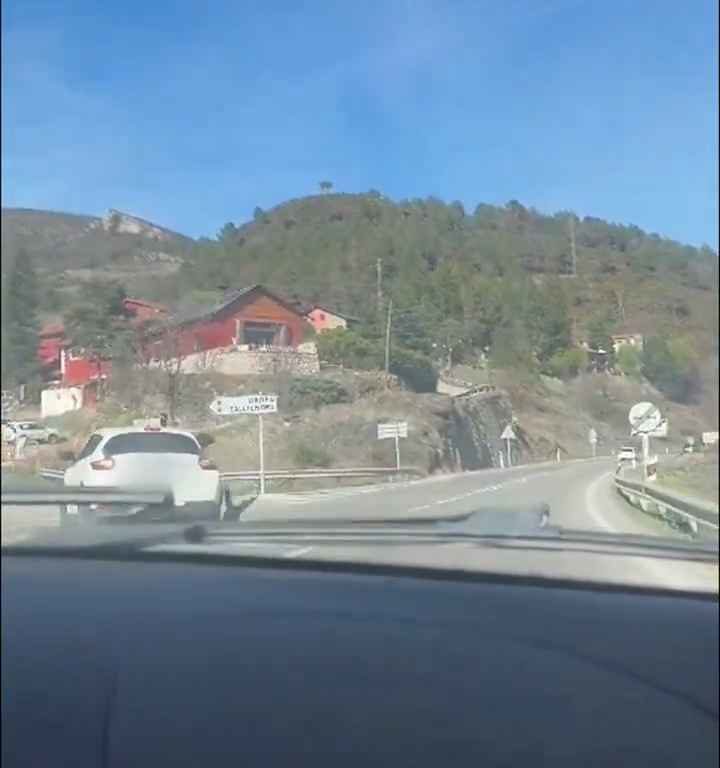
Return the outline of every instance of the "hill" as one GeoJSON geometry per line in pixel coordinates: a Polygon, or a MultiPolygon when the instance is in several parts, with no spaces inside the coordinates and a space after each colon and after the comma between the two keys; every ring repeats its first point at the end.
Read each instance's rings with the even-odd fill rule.
{"type": "Polygon", "coordinates": [[[266,212],[256,209],[253,222],[226,225],[217,240],[199,241],[172,280],[150,286],[168,299],[178,299],[189,291],[214,291],[223,285],[236,286],[262,282],[281,290],[339,306],[354,315],[369,319],[377,310],[378,287],[385,298],[392,294],[397,309],[429,304],[455,288],[458,314],[472,315],[502,283],[521,283],[528,278],[538,287],[560,278],[580,335],[597,315],[609,313],[615,330],[649,334],[667,329],[692,335],[703,353],[717,350],[717,254],[707,247],[694,248],[643,231],[636,226],[614,224],[590,217],[579,219],[567,211],[547,217],[514,201],[503,207],[481,205],[469,215],[459,203],[446,204],[433,198],[394,202],[376,193],[365,195],[340,194],[313,196],[291,201],[266,212]]]}
{"type": "Polygon", "coordinates": [[[117,280],[125,284],[139,286],[147,275],[163,276],[177,270],[193,244],[191,239],[131,215],[112,210],[104,217],[97,217],[28,209],[2,208],[2,268],[3,282],[20,254],[29,255],[39,276],[43,308],[48,315],[61,313],[79,294],[84,283],[93,278],[117,280]]]}
{"type": "Polygon", "coordinates": [[[226,224],[216,238],[193,241],[149,222],[111,210],[103,219],[37,211],[3,209],[3,270],[21,246],[36,259],[45,293],[44,311],[59,314],[81,297],[77,285],[94,277],[118,280],[131,293],[173,304],[217,300],[224,289],[262,282],[287,294],[333,306],[362,320],[362,337],[351,357],[366,367],[376,367],[391,298],[393,344],[427,356],[440,366],[444,361],[474,363],[485,349],[495,356],[496,367],[513,369],[535,364],[560,373],[577,363],[557,356],[583,338],[603,346],[610,333],[640,333],[674,344],[673,350],[658,349],[658,357],[691,360],[699,372],[706,398],[717,394],[718,312],[717,254],[708,247],[690,247],[628,224],[616,224],[566,211],[546,216],[513,200],[503,207],[480,205],[470,214],[457,202],[447,204],[435,198],[393,201],[374,191],[367,194],[324,194],[288,201],[267,212],[257,208],[251,222],[226,224]]]}

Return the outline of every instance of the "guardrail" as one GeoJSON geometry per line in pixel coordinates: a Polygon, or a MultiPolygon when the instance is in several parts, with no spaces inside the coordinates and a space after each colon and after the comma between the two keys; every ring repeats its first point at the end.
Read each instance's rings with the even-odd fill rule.
{"type": "MultiPolygon", "coordinates": [[[[303,469],[266,470],[264,474],[266,479],[328,479],[383,477],[399,475],[407,475],[420,477],[425,475],[418,468],[401,467],[400,469],[394,468],[360,468],[338,469],[327,468],[303,469]]],[[[258,480],[260,475],[259,470],[245,470],[234,472],[224,472],[220,474],[223,480],[258,480]]]]}
{"type": "Polygon", "coordinates": [[[674,526],[685,525],[696,535],[717,535],[719,528],[718,509],[716,505],[680,496],[649,486],[645,483],[628,480],[615,476],[615,482],[616,490],[630,503],[640,508],[646,513],[655,514],[674,526]]]}
{"type": "MultiPolygon", "coordinates": [[[[394,468],[334,468],[288,469],[268,470],[264,472],[266,479],[328,479],[385,477],[400,475],[407,475],[421,478],[425,473],[416,468],[410,467],[401,467],[400,469],[394,468]]],[[[233,472],[220,472],[221,480],[258,480],[260,475],[259,470],[241,470],[233,472]]],[[[44,468],[38,473],[45,479],[61,481],[65,475],[63,470],[44,468]]]]}

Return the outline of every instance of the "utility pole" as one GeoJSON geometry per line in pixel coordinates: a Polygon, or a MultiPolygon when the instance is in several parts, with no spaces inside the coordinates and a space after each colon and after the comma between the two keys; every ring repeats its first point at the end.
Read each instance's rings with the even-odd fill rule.
{"type": "Polygon", "coordinates": [[[390,298],[388,305],[385,340],[385,373],[388,374],[390,365],[390,339],[391,333],[392,311],[392,298],[390,298]]]}
{"type": "Polygon", "coordinates": [[[576,248],[575,225],[575,219],[574,214],[571,214],[569,221],[570,247],[571,254],[572,274],[573,277],[577,276],[577,257],[576,248]]]}
{"type": "Polygon", "coordinates": [[[376,270],[377,296],[376,296],[378,312],[379,314],[383,304],[382,277],[382,258],[378,256],[376,263],[376,270]]]}

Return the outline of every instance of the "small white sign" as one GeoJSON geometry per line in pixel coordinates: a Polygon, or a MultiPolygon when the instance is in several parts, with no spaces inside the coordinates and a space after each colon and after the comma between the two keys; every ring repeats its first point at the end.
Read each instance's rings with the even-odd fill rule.
{"type": "Polygon", "coordinates": [[[705,432],[701,434],[702,443],[707,446],[716,444],[719,439],[719,434],[716,430],[711,432],[705,432]]]}
{"type": "Polygon", "coordinates": [[[500,439],[505,440],[517,440],[516,434],[513,430],[511,425],[508,425],[503,431],[501,435],[500,439]]]}
{"type": "Polygon", "coordinates": [[[209,406],[210,410],[220,416],[250,414],[259,415],[277,412],[277,395],[271,394],[258,394],[252,395],[230,397],[224,396],[216,398],[209,406]]]}
{"type": "Polygon", "coordinates": [[[407,438],[408,433],[407,422],[400,422],[398,423],[393,423],[377,424],[377,435],[378,439],[392,439],[397,437],[402,438],[407,438]]]}
{"type": "Polygon", "coordinates": [[[596,444],[598,441],[598,436],[596,431],[593,427],[589,431],[588,436],[588,440],[590,444],[596,444]]]}

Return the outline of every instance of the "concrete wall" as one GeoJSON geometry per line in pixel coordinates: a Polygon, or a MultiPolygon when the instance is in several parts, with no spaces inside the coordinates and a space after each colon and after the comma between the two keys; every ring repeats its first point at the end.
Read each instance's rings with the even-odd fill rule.
{"type": "Polygon", "coordinates": [[[41,391],[41,416],[43,419],[51,416],[57,416],[72,411],[81,409],[83,405],[83,387],[66,387],[64,388],[52,388],[41,391]]]}
{"type": "Polygon", "coordinates": [[[184,373],[200,373],[213,371],[229,375],[241,375],[272,374],[282,372],[287,372],[298,375],[312,375],[318,373],[320,369],[317,351],[301,351],[284,348],[273,348],[261,350],[250,350],[239,347],[212,350],[189,355],[182,360],[181,369],[184,373]]]}

